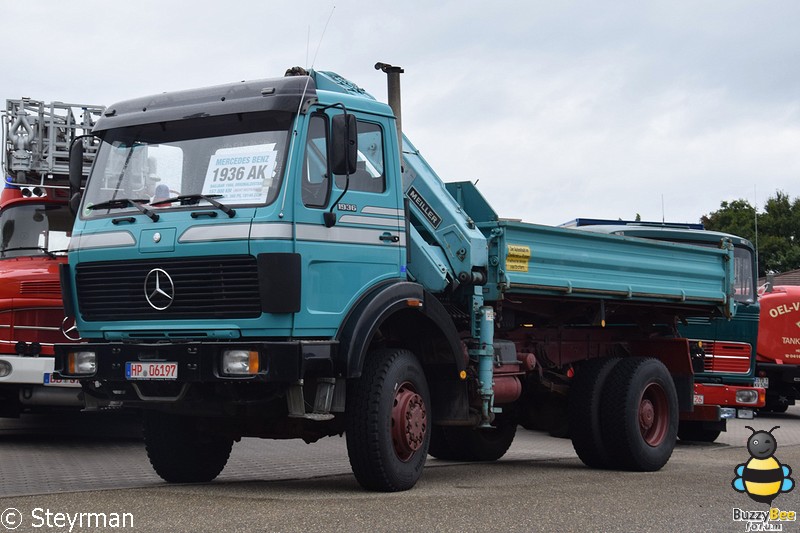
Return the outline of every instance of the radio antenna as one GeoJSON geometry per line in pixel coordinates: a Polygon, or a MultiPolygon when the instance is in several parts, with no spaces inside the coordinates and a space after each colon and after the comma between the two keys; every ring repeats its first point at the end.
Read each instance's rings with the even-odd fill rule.
{"type": "Polygon", "coordinates": [[[309,54],[310,44],[310,34],[311,30],[310,23],[307,29],[307,38],[306,55],[304,64],[308,65],[309,54]]]}
{"type": "MultiPolygon", "coordinates": [[[[289,144],[288,160],[286,164],[287,168],[291,168],[294,141],[298,135],[297,126],[297,122],[303,106],[305,102],[305,96],[311,79],[309,75],[306,80],[295,117],[295,121],[289,144]]],[[[331,11],[324,27],[311,65],[308,70],[312,70],[314,65],[326,31],[335,9],[335,5],[333,5],[331,11]]],[[[279,218],[283,218],[285,210],[286,194],[287,188],[284,188],[281,203],[281,207],[278,214],[279,218]]],[[[310,28],[309,33],[310,36],[310,28]]]]}
{"type": "Polygon", "coordinates": [[[757,184],[754,184],[754,245],[755,249],[756,269],[757,270],[756,275],[758,278],[759,267],[760,269],[759,260],[758,235],[758,224],[757,213],[758,209],[757,188],[757,184]]]}
{"type": "Polygon", "coordinates": [[[323,31],[321,35],[311,64],[309,68],[313,69],[316,59],[318,53],[321,47],[322,41],[326,32],[328,26],[332,18],[333,14],[335,10],[335,5],[333,5],[331,11],[323,29],[323,31]]]}

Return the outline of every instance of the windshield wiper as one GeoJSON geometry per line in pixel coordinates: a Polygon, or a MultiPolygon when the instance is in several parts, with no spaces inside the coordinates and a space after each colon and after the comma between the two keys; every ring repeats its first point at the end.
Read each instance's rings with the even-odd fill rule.
{"type": "Polygon", "coordinates": [[[201,194],[193,194],[189,195],[182,195],[175,197],[157,201],[150,204],[151,206],[155,206],[163,204],[170,204],[179,201],[183,205],[196,205],[202,200],[206,201],[226,214],[231,218],[235,216],[236,212],[235,210],[215,200],[215,198],[220,198],[224,196],[220,194],[205,195],[201,194]]]}
{"type": "Polygon", "coordinates": [[[26,250],[38,250],[49,256],[49,257],[54,259],[57,257],[54,253],[47,249],[42,247],[35,246],[33,247],[21,247],[3,248],[0,253],[4,254],[9,251],[26,250]]]}
{"type": "Polygon", "coordinates": [[[141,205],[149,202],[149,199],[132,199],[123,198],[119,199],[114,199],[94,205],[87,206],[87,208],[91,210],[104,209],[118,209],[128,207],[134,207],[147,216],[154,222],[159,221],[159,215],[141,205]]]}

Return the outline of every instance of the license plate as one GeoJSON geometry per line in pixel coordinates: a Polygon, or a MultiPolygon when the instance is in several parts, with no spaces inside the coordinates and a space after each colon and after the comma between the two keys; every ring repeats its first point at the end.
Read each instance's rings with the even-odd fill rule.
{"type": "Polygon", "coordinates": [[[764,388],[768,388],[769,384],[769,378],[767,377],[756,377],[754,381],[754,385],[755,387],[764,388]]]}
{"type": "Polygon", "coordinates": [[[694,394],[694,402],[693,400],[694,405],[703,405],[704,403],[704,395],[702,394],[694,394]]]}
{"type": "Polygon", "coordinates": [[[125,371],[127,380],[175,380],[177,376],[178,363],[174,362],[126,362],[126,367],[125,371]]]}
{"type": "Polygon", "coordinates": [[[79,381],[75,379],[65,379],[55,375],[52,373],[44,373],[43,378],[43,384],[47,386],[72,387],[80,388],[81,386],[79,381]]]}

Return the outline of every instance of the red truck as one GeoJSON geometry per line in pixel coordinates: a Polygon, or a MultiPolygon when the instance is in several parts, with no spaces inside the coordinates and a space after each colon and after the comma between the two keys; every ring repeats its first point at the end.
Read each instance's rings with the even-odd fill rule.
{"type": "MultiPolygon", "coordinates": [[[[65,264],[74,217],[69,210],[68,158],[69,146],[76,136],[89,132],[104,107],[59,103],[46,103],[29,99],[7,100],[3,116],[3,159],[4,185],[0,198],[0,417],[17,417],[21,412],[44,408],[84,406],[80,386],[76,380],[65,380],[53,376],[53,343],[78,341],[79,336],[73,320],[64,316],[58,267],[65,264]]],[[[94,155],[93,146],[87,145],[85,161],[87,172],[94,155]]]]}
{"type": "Polygon", "coordinates": [[[760,294],[760,312],[756,370],[757,375],[767,382],[765,411],[784,412],[800,398],[800,286],[773,286],[769,281],[760,294]]]}

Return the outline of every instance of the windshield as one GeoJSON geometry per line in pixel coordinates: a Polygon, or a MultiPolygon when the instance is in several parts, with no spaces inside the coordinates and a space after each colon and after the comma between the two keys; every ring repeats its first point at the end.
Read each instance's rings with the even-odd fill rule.
{"type": "Polygon", "coordinates": [[[72,228],[73,219],[66,206],[41,204],[30,204],[26,205],[9,206],[0,213],[0,231],[2,238],[0,244],[0,258],[7,258],[42,255],[51,255],[55,253],[66,253],[72,228]]]}
{"type": "Polygon", "coordinates": [[[753,265],[754,261],[752,251],[738,246],[734,248],[734,265],[735,269],[734,292],[736,301],[747,303],[752,303],[756,301],[754,274],[753,265]]]}
{"type": "MultiPolygon", "coordinates": [[[[752,249],[740,246],[734,246],[734,300],[738,302],[747,303],[754,303],[756,300],[754,270],[754,261],[752,249]]],[[[709,242],[685,241],[693,245],[713,248],[718,248],[718,244],[709,242]]]]}
{"type": "MultiPolygon", "coordinates": [[[[277,197],[286,151],[291,117],[289,113],[263,112],[218,117],[196,118],[173,122],[133,126],[105,132],[86,188],[81,216],[85,218],[138,210],[131,203],[115,202],[100,209],[91,209],[91,206],[122,199],[134,200],[138,203],[150,203],[182,195],[212,195],[224,205],[264,205],[272,202],[277,197]]],[[[186,203],[158,204],[157,209],[186,208],[186,203]]]]}

